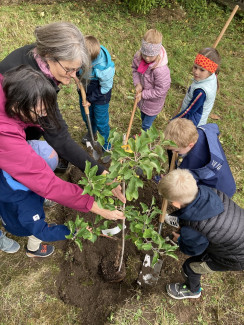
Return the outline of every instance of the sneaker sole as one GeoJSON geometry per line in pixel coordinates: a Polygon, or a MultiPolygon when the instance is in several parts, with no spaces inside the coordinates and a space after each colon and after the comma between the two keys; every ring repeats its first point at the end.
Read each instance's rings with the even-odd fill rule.
{"type": "Polygon", "coordinates": [[[167,294],[174,299],[180,300],[183,299],[195,299],[200,297],[201,296],[201,292],[197,295],[193,296],[189,296],[177,297],[172,294],[167,290],[167,294]]]}
{"type": "Polygon", "coordinates": [[[35,255],[29,252],[26,252],[26,255],[31,258],[44,258],[49,256],[53,254],[54,253],[54,249],[50,254],[43,256],[38,255],[40,256],[36,255],[35,255]]]}
{"type": "Polygon", "coordinates": [[[0,250],[3,251],[4,253],[13,254],[19,251],[19,248],[18,250],[12,251],[8,251],[0,250]]]}

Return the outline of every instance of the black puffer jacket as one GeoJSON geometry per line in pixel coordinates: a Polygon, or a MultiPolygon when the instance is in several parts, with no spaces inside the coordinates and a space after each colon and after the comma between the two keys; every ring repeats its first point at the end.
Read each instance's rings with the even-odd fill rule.
{"type": "Polygon", "coordinates": [[[244,270],[244,210],[235,203],[225,194],[219,191],[203,186],[199,186],[199,192],[196,199],[186,207],[177,211],[175,214],[179,217],[179,223],[181,227],[181,232],[179,241],[180,247],[183,252],[187,253],[187,249],[194,244],[199,247],[199,252],[194,255],[199,255],[204,252],[208,253],[213,260],[231,270],[244,270]],[[195,236],[196,236],[195,242],[190,240],[195,236]],[[200,247],[203,247],[203,251],[200,251],[200,247]]]}
{"type": "MultiPolygon", "coordinates": [[[[86,151],[81,148],[71,137],[68,131],[68,127],[61,114],[57,104],[57,118],[61,129],[49,125],[45,118],[45,125],[43,126],[44,130],[43,135],[46,141],[57,151],[58,155],[84,171],[85,165],[86,160],[90,161],[92,166],[97,165],[96,161],[90,157],[86,151]]],[[[0,73],[3,74],[9,70],[13,68],[17,67],[21,65],[26,65],[30,66],[36,70],[40,72],[41,71],[31,52],[35,45],[36,44],[27,45],[16,50],[9,54],[4,60],[0,62],[0,73]]],[[[41,136],[40,131],[36,128],[32,128],[27,130],[26,129],[27,139],[37,139],[41,136]]],[[[55,82],[49,78],[49,80],[58,94],[59,89],[55,82]]],[[[102,165],[98,165],[98,174],[101,174],[105,169],[102,165]]]]}

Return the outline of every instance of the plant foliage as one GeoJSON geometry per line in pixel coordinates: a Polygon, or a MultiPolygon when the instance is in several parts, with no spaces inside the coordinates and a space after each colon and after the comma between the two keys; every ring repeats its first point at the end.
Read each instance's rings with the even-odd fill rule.
{"type": "MultiPolygon", "coordinates": [[[[147,180],[151,179],[154,173],[162,173],[162,163],[166,162],[165,146],[175,146],[172,142],[164,139],[164,132],[158,132],[155,127],[152,127],[146,132],[142,130],[141,135],[129,139],[128,144],[123,147],[123,135],[115,129],[111,131],[109,140],[111,144],[112,149],[107,153],[111,155],[111,164],[109,168],[109,174],[96,176],[98,166],[91,167],[90,161],[86,163],[85,173],[86,177],[79,181],[79,184],[83,186],[84,190],[82,194],[88,194],[94,196],[96,201],[100,207],[111,210],[118,209],[122,210],[121,201],[112,198],[112,189],[118,186],[121,182],[125,182],[126,186],[126,200],[133,205],[127,205],[124,213],[129,223],[129,227],[126,238],[132,240],[139,250],[154,251],[153,265],[156,262],[160,254],[166,254],[176,258],[173,252],[176,248],[166,243],[164,238],[154,230],[153,219],[160,214],[161,210],[156,207],[154,197],[150,207],[140,202],[141,208],[136,209],[132,203],[139,198],[138,189],[143,188],[144,184],[143,180],[137,175],[139,170],[147,180]]],[[[77,217],[75,221],[70,221],[66,224],[72,233],[66,238],[74,240],[81,250],[82,248],[82,239],[87,239],[93,242],[97,239],[102,230],[109,227],[110,221],[101,222],[101,217],[97,216],[94,225],[87,223],[81,218],[77,217]],[[92,226],[91,232],[87,229],[92,226]],[[96,223],[99,226],[95,227],[96,223]]],[[[98,141],[103,141],[100,135],[98,135],[98,141]]]]}

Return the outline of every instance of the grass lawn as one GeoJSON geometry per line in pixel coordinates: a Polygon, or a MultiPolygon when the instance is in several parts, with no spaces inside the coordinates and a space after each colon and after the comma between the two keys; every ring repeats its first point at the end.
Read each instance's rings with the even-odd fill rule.
{"type": "MultiPolygon", "coordinates": [[[[229,16],[231,11],[210,2],[208,8],[197,13],[187,12],[178,5],[152,11],[148,16],[130,14],[121,1],[113,1],[91,0],[89,1],[48,1],[41,1],[37,4],[26,3],[9,5],[0,5],[0,61],[13,50],[21,46],[34,42],[33,33],[35,26],[57,21],[69,21],[77,25],[83,33],[95,35],[111,54],[116,66],[116,73],[110,109],[110,125],[126,132],[133,106],[134,90],[131,73],[131,63],[133,56],[140,46],[142,36],[147,29],[156,28],[163,33],[163,44],[167,51],[172,82],[163,110],[155,121],[156,127],[163,130],[182,99],[191,81],[191,69],[196,53],[200,48],[213,45],[229,16]]],[[[243,307],[244,295],[243,272],[234,273],[220,273],[205,277],[202,283],[204,289],[201,301],[175,301],[167,296],[162,288],[162,294],[135,290],[134,296],[126,301],[123,307],[111,314],[106,324],[150,325],[203,324],[228,324],[239,325],[244,324],[244,311],[243,307]]],[[[64,258],[62,249],[57,249],[54,257],[43,261],[34,261],[27,258],[23,248],[27,239],[17,238],[23,249],[16,255],[0,253],[1,261],[0,295],[1,293],[0,325],[25,324],[31,325],[44,324],[52,325],[71,324],[83,324],[77,308],[65,304],[56,297],[55,278],[59,271],[60,260],[64,258]]],[[[217,48],[222,58],[219,80],[220,86],[212,113],[218,116],[217,120],[209,119],[209,123],[218,123],[221,133],[220,138],[237,184],[237,191],[233,199],[244,209],[244,191],[243,150],[244,146],[243,75],[243,19],[239,16],[234,18],[217,48]]],[[[60,109],[68,124],[73,138],[80,143],[81,137],[86,131],[79,110],[78,98],[74,85],[63,87],[59,94],[60,109]]],[[[141,123],[138,111],[133,122],[133,134],[139,131],[141,123]]],[[[175,274],[179,274],[179,265],[177,263],[174,269],[170,270],[173,279],[175,274]]]]}

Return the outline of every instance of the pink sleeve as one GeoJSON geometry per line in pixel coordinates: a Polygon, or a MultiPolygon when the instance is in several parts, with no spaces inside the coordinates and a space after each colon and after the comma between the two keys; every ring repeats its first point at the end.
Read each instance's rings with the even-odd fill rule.
{"type": "Polygon", "coordinates": [[[26,141],[21,132],[15,127],[15,132],[8,131],[13,129],[13,125],[10,125],[6,132],[6,123],[5,126],[5,130],[1,130],[0,135],[0,168],[7,172],[15,179],[42,197],[47,198],[73,209],[84,212],[88,212],[91,208],[95,199],[87,194],[83,196],[81,195],[83,191],[79,186],[62,180],[55,175],[44,159],[39,156],[26,141]]]}

